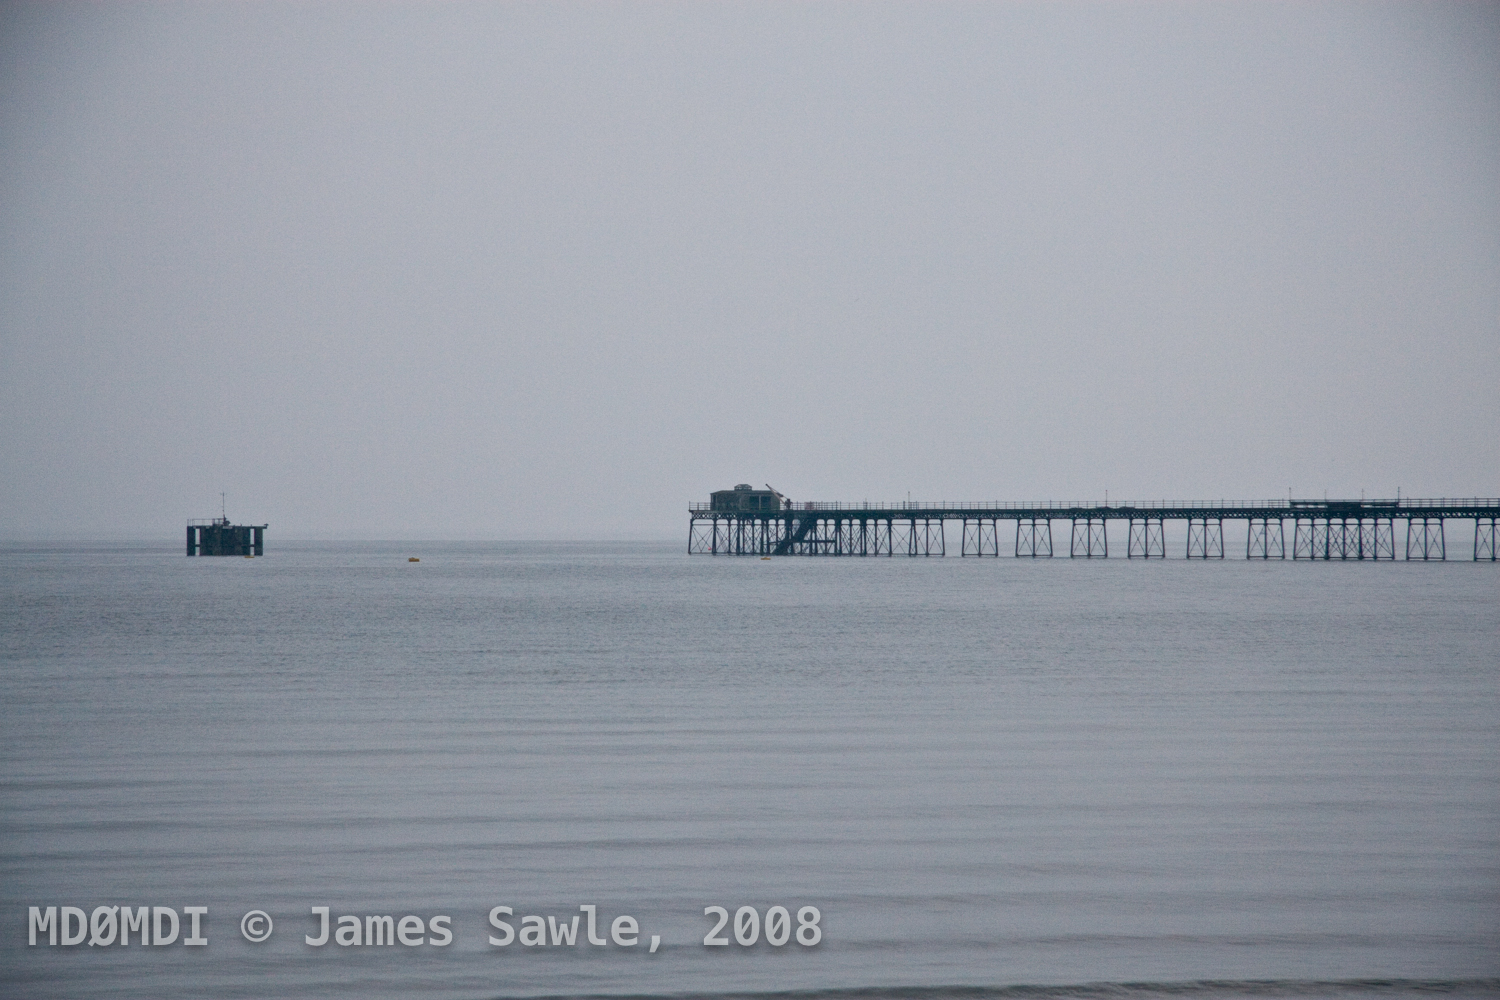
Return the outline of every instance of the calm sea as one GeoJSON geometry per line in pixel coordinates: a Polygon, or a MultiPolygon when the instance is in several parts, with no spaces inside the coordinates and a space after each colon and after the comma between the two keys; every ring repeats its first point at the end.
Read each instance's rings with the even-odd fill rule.
{"type": "Polygon", "coordinates": [[[488,997],[788,993],[890,997],[1374,996],[1500,993],[1500,574],[1494,565],[928,559],[688,558],[679,545],[274,542],[264,559],[184,558],[178,546],[10,546],[0,551],[0,978],[8,997],[488,997]],[[80,909],[170,907],[182,924],[172,945],[28,944],[29,906],[80,909]],[[413,944],[306,945],[320,930],[316,906],[378,935],[403,920],[413,944]],[[591,904],[604,946],[550,942],[591,904]],[[271,938],[251,944],[240,923],[254,909],[272,918],[271,938]],[[525,916],[540,917],[546,945],[521,944],[525,916]],[[492,946],[494,907],[518,939],[492,946]],[[194,905],[208,946],[184,946],[194,905]],[[722,906],[725,946],[704,945],[722,906]]]}

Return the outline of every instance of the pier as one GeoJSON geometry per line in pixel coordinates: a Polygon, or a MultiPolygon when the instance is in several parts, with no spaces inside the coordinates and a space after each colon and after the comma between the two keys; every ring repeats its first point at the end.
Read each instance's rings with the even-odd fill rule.
{"type": "MultiPolygon", "coordinates": [[[[794,502],[773,489],[756,490],[745,484],[713,493],[708,503],[690,503],[689,554],[778,556],[785,555],[858,556],[946,556],[951,525],[959,556],[1041,558],[1065,554],[1073,558],[1108,558],[1111,522],[1115,522],[1116,557],[1122,528],[1126,558],[1167,559],[1166,521],[1186,522],[1185,559],[1225,559],[1227,522],[1243,522],[1245,559],[1432,561],[1449,560],[1446,522],[1473,522],[1472,552],[1466,544],[1453,557],[1495,562],[1500,499],[1484,498],[1223,501],[1209,502],[940,502],[860,503],[794,502]]],[[[1242,529],[1230,528],[1236,547],[1242,529]]]]}

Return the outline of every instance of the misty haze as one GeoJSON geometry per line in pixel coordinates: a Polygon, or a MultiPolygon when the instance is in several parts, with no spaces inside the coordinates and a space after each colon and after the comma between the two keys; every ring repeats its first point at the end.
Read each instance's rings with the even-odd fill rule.
{"type": "Polygon", "coordinates": [[[1500,5],[1492,2],[0,3],[0,998],[613,998],[743,1000],[1410,1000],[1500,997],[1500,561],[1500,5]]]}

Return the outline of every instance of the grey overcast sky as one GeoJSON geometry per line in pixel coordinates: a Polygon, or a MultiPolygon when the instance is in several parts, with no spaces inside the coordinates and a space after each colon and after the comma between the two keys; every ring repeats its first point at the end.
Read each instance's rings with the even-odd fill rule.
{"type": "Polygon", "coordinates": [[[216,515],[223,490],[232,519],[270,522],[275,536],[686,538],[686,503],[739,482],[770,483],[797,500],[1167,498],[1500,494],[1500,5],[1493,3],[166,3],[12,4],[0,8],[0,537],[176,537],[186,517],[216,515]]]}

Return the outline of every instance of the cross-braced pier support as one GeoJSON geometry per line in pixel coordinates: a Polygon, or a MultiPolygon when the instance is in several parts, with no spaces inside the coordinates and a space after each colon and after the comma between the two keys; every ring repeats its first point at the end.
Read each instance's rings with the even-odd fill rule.
{"type": "Polygon", "coordinates": [[[1099,558],[1107,558],[1107,533],[1105,521],[1101,518],[1073,519],[1072,526],[1070,548],[1070,557],[1099,558]]]}
{"type": "Polygon", "coordinates": [[[871,522],[868,518],[847,518],[837,520],[834,525],[834,554],[839,555],[867,556],[871,554],[872,541],[871,522]]]}
{"type": "Polygon", "coordinates": [[[1164,527],[1164,520],[1148,518],[1141,520],[1131,518],[1128,525],[1127,548],[1127,558],[1165,558],[1164,527]]]}
{"type": "Polygon", "coordinates": [[[833,530],[833,547],[832,554],[865,556],[876,555],[893,555],[890,521],[876,518],[861,517],[836,520],[833,530]]]}
{"type": "Polygon", "coordinates": [[[692,521],[690,530],[689,553],[748,555],[769,555],[786,535],[785,526],[781,520],[767,518],[747,519],[728,517],[692,521]]]}
{"type": "Polygon", "coordinates": [[[1017,519],[1015,557],[1051,557],[1053,553],[1050,519],[1038,518],[1034,519],[1017,519]]]}
{"type": "Polygon", "coordinates": [[[1408,522],[1406,550],[1406,560],[1435,560],[1442,561],[1446,559],[1446,551],[1443,524],[1443,518],[1410,518],[1408,522]]]}
{"type": "Polygon", "coordinates": [[[868,551],[868,532],[865,521],[849,519],[838,521],[835,530],[835,554],[850,555],[866,555],[868,551]]]}
{"type": "Polygon", "coordinates": [[[988,520],[980,519],[972,521],[964,518],[961,548],[961,556],[999,556],[997,521],[993,519],[988,520]]]}
{"type": "Polygon", "coordinates": [[[1186,551],[1186,558],[1224,559],[1224,551],[1222,527],[1222,518],[1190,518],[1189,522],[1186,551]]]}
{"type": "Polygon", "coordinates": [[[945,544],[944,521],[940,519],[914,519],[904,522],[894,522],[892,531],[894,538],[893,544],[897,551],[905,550],[906,554],[914,556],[945,556],[945,544]]]}
{"type": "Polygon", "coordinates": [[[1497,518],[1476,518],[1474,549],[1474,561],[1497,561],[1496,536],[1496,530],[1497,518]]]}
{"type": "Polygon", "coordinates": [[[779,535],[780,546],[773,546],[772,554],[793,554],[863,556],[894,555],[891,519],[861,516],[857,517],[805,519],[805,529],[803,521],[789,522],[793,525],[779,535]]]}
{"type": "Polygon", "coordinates": [[[1294,522],[1293,559],[1330,560],[1395,560],[1394,523],[1390,517],[1356,518],[1339,517],[1322,519],[1299,519],[1294,522]]]}
{"type": "MultiPolygon", "coordinates": [[[[887,518],[833,514],[825,516],[789,517],[781,516],[729,516],[695,519],[690,525],[689,554],[758,555],[880,555],[941,556],[945,554],[944,518],[887,518]]],[[[996,554],[993,539],[995,526],[991,521],[987,554],[996,554]]]]}
{"type": "Polygon", "coordinates": [[[1272,558],[1285,559],[1285,552],[1283,523],[1280,519],[1254,518],[1248,521],[1246,558],[1267,560],[1272,558]]]}
{"type": "MultiPolygon", "coordinates": [[[[1311,519],[1294,519],[1294,541],[1292,559],[1317,559],[1319,549],[1316,545],[1317,537],[1316,526],[1317,522],[1311,519]]],[[[1326,528],[1323,536],[1326,542],[1326,528]]]]}

